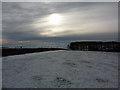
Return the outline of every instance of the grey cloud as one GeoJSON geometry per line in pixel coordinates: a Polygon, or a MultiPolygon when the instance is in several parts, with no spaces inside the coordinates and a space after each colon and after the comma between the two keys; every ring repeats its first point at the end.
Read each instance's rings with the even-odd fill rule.
{"type": "MultiPolygon", "coordinates": [[[[116,31],[118,30],[113,30],[117,28],[112,28],[112,27],[116,27],[117,15],[117,3],[108,3],[110,2],[104,3],[97,3],[87,2],[83,3],[79,2],[72,3],[74,2],[49,3],[28,3],[22,2],[24,3],[17,2],[11,3],[7,2],[3,2],[3,11],[2,9],[3,17],[3,37],[14,40],[49,40],[57,41],[68,40],[74,40],[81,39],[79,40],[88,39],[100,39],[105,40],[109,39],[113,40],[117,38],[116,36],[117,32],[116,31]],[[42,25],[40,26],[39,30],[37,30],[31,26],[30,25],[35,21],[39,19],[42,19],[43,17],[48,15],[52,13],[62,13],[68,15],[68,18],[70,15],[74,15],[73,16],[72,20],[69,20],[65,23],[66,27],[67,25],[72,27],[72,25],[77,27],[79,28],[80,27],[79,22],[80,21],[79,14],[83,12],[84,12],[85,16],[82,17],[82,21],[81,27],[83,23],[87,27],[88,22],[89,23],[93,23],[94,22],[101,23],[105,23],[105,26],[104,24],[103,28],[112,30],[114,32],[114,33],[109,32],[104,34],[105,33],[101,34],[98,33],[81,35],[82,36],[71,35],[74,30],[70,32],[70,31],[65,30],[64,32],[58,33],[60,34],[64,34],[68,32],[71,33],[68,37],[67,35],[61,36],[59,36],[53,37],[39,35],[41,34],[39,33],[46,32],[44,31],[50,27],[47,25],[45,27],[41,24],[46,22],[43,21],[38,24],[42,25]],[[110,22],[111,22],[111,24],[107,24],[110,22]],[[115,26],[110,26],[113,24],[115,26]],[[77,12],[76,14],[73,12],[77,12]],[[67,24],[67,22],[68,22],[70,23],[67,24]],[[110,25],[109,27],[107,26],[110,25]]],[[[50,30],[46,31],[47,32],[50,32],[48,31],[50,30]]],[[[97,27],[100,28],[102,27],[97,27]]],[[[69,18],[71,19],[71,17],[69,18]]]]}

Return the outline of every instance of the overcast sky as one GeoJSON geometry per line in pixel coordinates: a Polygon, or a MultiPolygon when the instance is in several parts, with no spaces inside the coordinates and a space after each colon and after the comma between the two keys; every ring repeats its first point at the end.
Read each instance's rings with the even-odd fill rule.
{"type": "Polygon", "coordinates": [[[82,40],[117,40],[118,38],[118,3],[116,2],[89,2],[55,2],[57,3],[51,2],[40,2],[34,3],[26,2],[20,3],[22,2],[3,2],[2,7],[2,12],[3,18],[2,24],[3,34],[3,43],[12,41],[16,42],[21,41],[45,41],[58,42],[82,40]]]}

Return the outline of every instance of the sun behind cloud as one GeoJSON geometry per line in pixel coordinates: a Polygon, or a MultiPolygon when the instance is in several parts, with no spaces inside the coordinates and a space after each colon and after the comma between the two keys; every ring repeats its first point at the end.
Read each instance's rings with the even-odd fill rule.
{"type": "Polygon", "coordinates": [[[61,15],[56,13],[51,14],[48,18],[48,22],[51,24],[56,25],[61,23],[62,19],[61,15]]]}

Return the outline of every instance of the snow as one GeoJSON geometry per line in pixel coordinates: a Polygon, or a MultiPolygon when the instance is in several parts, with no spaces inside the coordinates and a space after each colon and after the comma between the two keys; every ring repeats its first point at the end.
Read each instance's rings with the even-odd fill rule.
{"type": "Polygon", "coordinates": [[[106,52],[83,51],[71,51],[59,50],[57,51],[51,51],[36,53],[20,55],[17,55],[5,57],[2,58],[3,82],[3,88],[117,88],[118,86],[118,53],[106,52]]]}
{"type": "Polygon", "coordinates": [[[2,58],[0,58],[0,90],[2,89],[2,58]]]}

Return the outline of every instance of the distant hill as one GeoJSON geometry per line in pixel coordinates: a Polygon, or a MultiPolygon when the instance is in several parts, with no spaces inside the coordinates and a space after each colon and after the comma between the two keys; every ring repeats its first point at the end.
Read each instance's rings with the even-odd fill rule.
{"type": "Polygon", "coordinates": [[[2,56],[5,56],[16,55],[30,53],[39,52],[48,51],[61,50],[66,50],[62,48],[24,48],[20,47],[22,48],[2,48],[2,56]]]}

